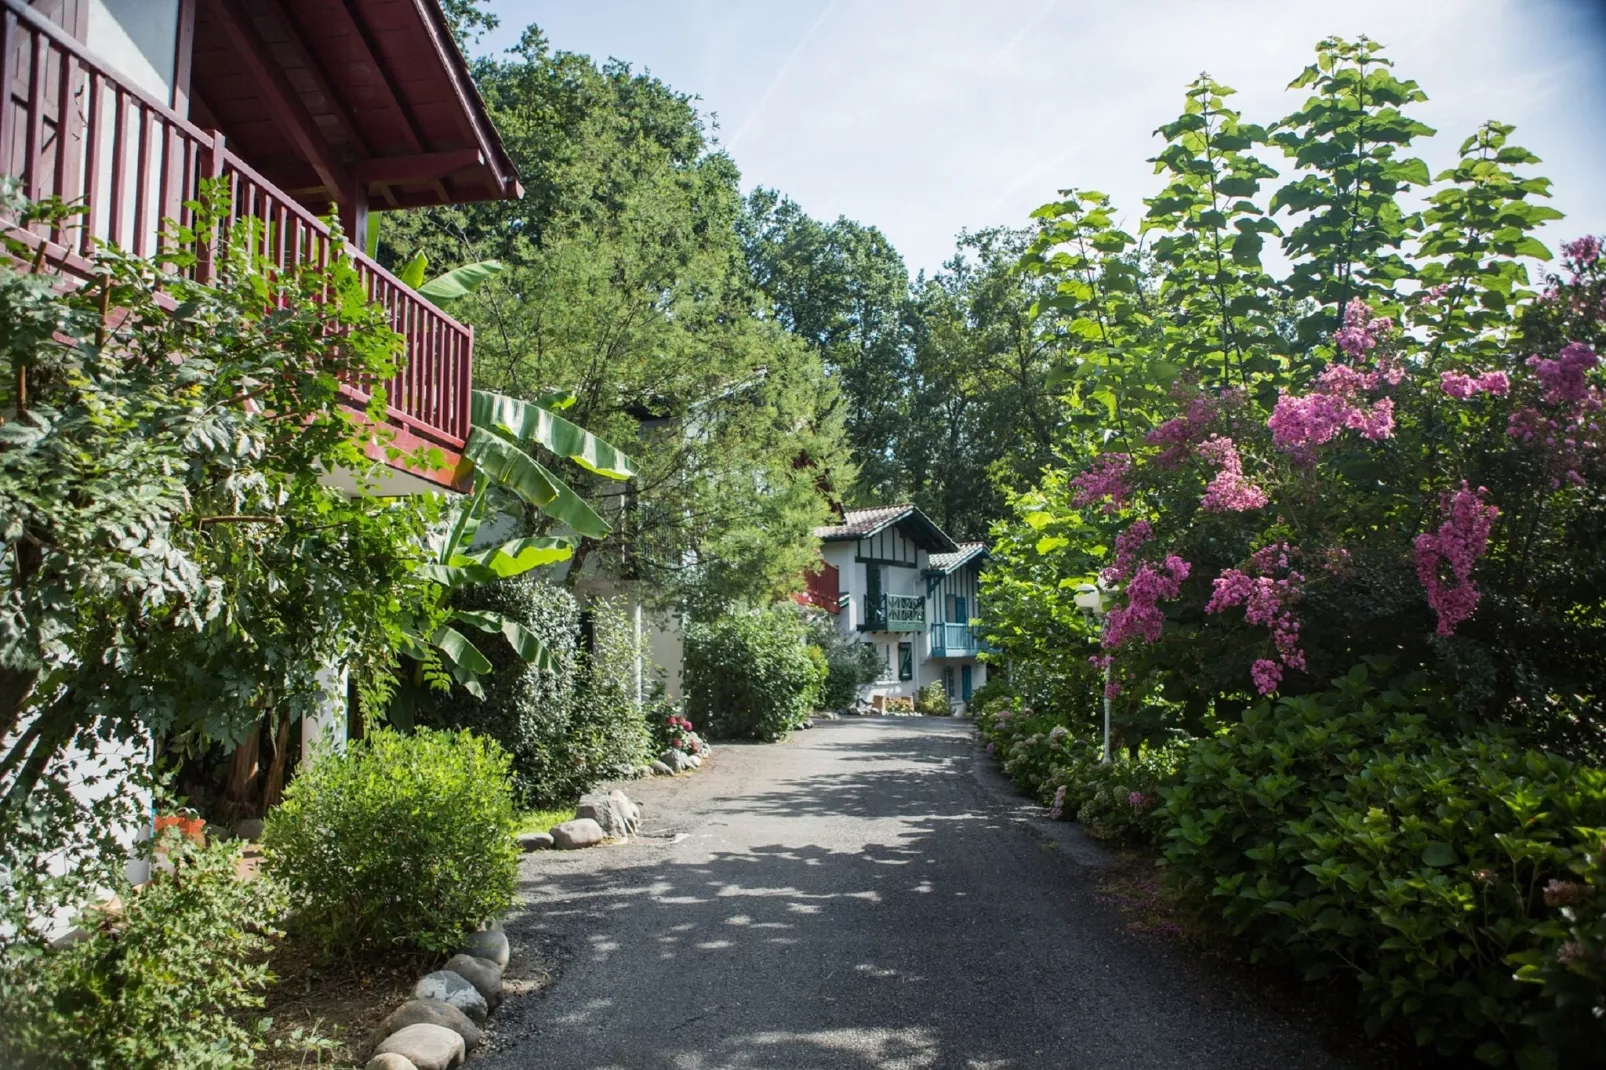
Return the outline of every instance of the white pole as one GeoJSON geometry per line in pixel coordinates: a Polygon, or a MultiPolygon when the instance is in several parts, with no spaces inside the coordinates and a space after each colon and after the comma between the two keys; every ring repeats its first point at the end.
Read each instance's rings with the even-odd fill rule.
{"type": "Polygon", "coordinates": [[[1109,689],[1111,678],[1111,665],[1107,662],[1105,666],[1104,678],[1105,682],[1103,704],[1103,743],[1101,764],[1111,764],[1111,702],[1109,689]]]}

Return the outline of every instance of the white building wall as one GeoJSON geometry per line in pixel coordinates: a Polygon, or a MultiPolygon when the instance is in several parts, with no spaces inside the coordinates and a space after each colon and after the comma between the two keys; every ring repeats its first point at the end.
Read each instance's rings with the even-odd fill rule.
{"type": "Polygon", "coordinates": [[[85,41],[87,48],[138,87],[165,103],[172,101],[179,22],[179,0],[89,0],[85,41]]]}

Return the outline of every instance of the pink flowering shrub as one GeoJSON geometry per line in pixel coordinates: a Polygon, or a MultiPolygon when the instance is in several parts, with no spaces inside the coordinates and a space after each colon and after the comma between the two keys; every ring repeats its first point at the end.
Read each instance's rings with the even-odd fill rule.
{"type": "Polygon", "coordinates": [[[1471,616],[1478,602],[1479,591],[1471,576],[1474,565],[1486,550],[1491,529],[1499,510],[1481,500],[1488,490],[1481,487],[1475,492],[1463,487],[1448,499],[1445,518],[1436,533],[1422,533],[1414,542],[1416,571],[1438,620],[1437,633],[1444,636],[1452,635],[1457,625],[1471,616]]]}

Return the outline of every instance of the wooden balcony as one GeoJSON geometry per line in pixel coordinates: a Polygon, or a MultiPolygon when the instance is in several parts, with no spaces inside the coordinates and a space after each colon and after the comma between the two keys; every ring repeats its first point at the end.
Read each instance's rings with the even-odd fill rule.
{"type": "Polygon", "coordinates": [[[827,563],[821,563],[817,571],[809,572],[805,575],[805,590],[797,595],[796,599],[800,604],[813,606],[832,614],[839,613],[844,602],[840,592],[840,575],[837,567],[827,563]]]}
{"type": "Polygon", "coordinates": [[[916,632],[925,629],[925,599],[911,595],[883,594],[866,600],[865,618],[860,630],[871,631],[916,632]]]}
{"type": "MultiPolygon", "coordinates": [[[[329,226],[231,152],[221,134],[199,128],[88,53],[78,41],[20,0],[0,0],[4,20],[0,54],[0,173],[19,177],[30,200],[54,197],[89,208],[73,225],[20,230],[6,219],[0,225],[35,248],[44,244],[47,260],[68,274],[87,278],[95,242],[106,242],[143,257],[158,252],[165,218],[189,226],[193,215],[184,202],[195,200],[203,179],[222,178],[232,196],[232,209],[220,241],[237,221],[249,217],[261,222],[254,235],[256,250],[272,267],[287,268],[306,263],[326,263],[338,250],[329,226]]],[[[393,327],[406,338],[405,359],[398,374],[385,384],[391,445],[409,453],[421,446],[440,449],[445,464],[431,471],[409,470],[407,476],[435,489],[461,489],[460,454],[469,432],[473,331],[438,309],[352,245],[343,248],[366,285],[370,299],[388,309],[393,327]]],[[[347,384],[341,391],[353,409],[361,413],[371,396],[360,384],[347,384]]],[[[369,455],[383,462],[383,447],[374,442],[369,455]]],[[[205,261],[195,271],[207,282],[205,261]]]]}

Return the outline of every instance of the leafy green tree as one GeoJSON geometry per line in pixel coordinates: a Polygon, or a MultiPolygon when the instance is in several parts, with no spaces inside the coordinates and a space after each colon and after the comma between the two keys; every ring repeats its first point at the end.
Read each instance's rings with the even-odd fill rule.
{"type": "MultiPolygon", "coordinates": [[[[523,201],[443,209],[387,224],[385,248],[398,250],[399,264],[418,251],[437,262],[496,260],[505,268],[453,307],[477,328],[477,385],[531,404],[559,388],[574,398],[569,418],[609,441],[630,444],[637,471],[623,488],[609,488],[575,465],[555,470],[610,525],[607,531],[580,531],[570,576],[598,569],[641,586],[642,595],[683,607],[766,601],[796,588],[813,555],[811,528],[827,519],[824,490],[842,481],[845,461],[837,390],[816,356],[771,318],[748,273],[736,229],[742,210],[737,174],[728,157],[711,151],[691,99],[618,63],[598,68],[586,57],[551,50],[533,27],[510,58],[477,66],[479,84],[528,188],[523,201]]],[[[520,533],[536,536],[558,533],[552,522],[530,511],[520,533]]]]}

